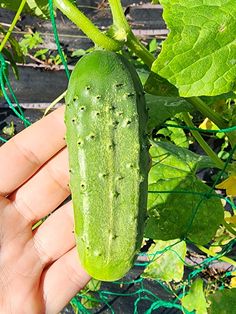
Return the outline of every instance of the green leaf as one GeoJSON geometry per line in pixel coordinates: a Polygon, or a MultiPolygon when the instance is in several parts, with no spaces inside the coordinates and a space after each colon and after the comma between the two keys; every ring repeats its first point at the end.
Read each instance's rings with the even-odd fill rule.
{"type": "Polygon", "coordinates": [[[19,74],[17,66],[13,56],[12,55],[8,49],[4,48],[3,48],[2,52],[5,58],[5,59],[9,61],[12,68],[12,70],[16,78],[19,79],[19,74]]]}
{"type": "Polygon", "coordinates": [[[71,56],[74,57],[80,57],[86,54],[86,50],[82,49],[78,49],[74,51],[73,51],[71,56]]]}
{"type": "Polygon", "coordinates": [[[217,293],[210,295],[208,298],[208,302],[209,300],[211,304],[208,310],[208,314],[231,314],[236,313],[236,301],[235,303],[236,297],[236,288],[232,288],[234,289],[225,289],[221,291],[215,292],[217,293]]]}
{"type": "Polygon", "coordinates": [[[235,38],[236,20],[236,9],[235,0],[198,0],[194,1],[190,0],[159,0],[164,9],[164,18],[170,31],[167,39],[163,44],[162,50],[158,58],[153,64],[152,71],[166,79],[178,88],[180,95],[186,97],[206,95],[212,96],[229,92],[235,88],[236,74],[236,42],[235,38]]]}
{"type": "Polygon", "coordinates": [[[205,184],[196,177],[195,172],[202,167],[209,167],[211,162],[208,157],[198,155],[170,143],[166,143],[158,142],[151,147],[150,152],[152,157],[153,165],[149,173],[148,216],[145,231],[145,236],[149,238],[161,240],[169,240],[178,238],[182,239],[186,237],[195,243],[206,244],[211,240],[223,219],[223,207],[220,200],[214,192],[205,184]],[[210,193],[211,197],[206,196],[210,193]]]}
{"type": "Polygon", "coordinates": [[[5,126],[2,130],[3,134],[7,135],[11,137],[15,134],[15,128],[14,123],[12,120],[9,125],[5,126]]]}
{"type": "MultiPolygon", "coordinates": [[[[23,63],[24,61],[24,56],[20,46],[18,42],[13,36],[12,34],[11,34],[8,40],[8,42],[10,45],[9,49],[8,47],[4,47],[2,51],[3,54],[6,60],[10,62],[13,72],[17,79],[19,78],[18,71],[17,67],[16,62],[23,63]]],[[[6,31],[0,24],[0,33],[2,33],[5,37],[6,31]]]]}
{"type": "MultiPolygon", "coordinates": [[[[178,146],[187,148],[189,147],[189,143],[186,135],[184,131],[180,128],[168,126],[165,127],[161,129],[156,132],[156,135],[162,134],[163,135],[168,139],[166,140],[170,139],[171,141],[172,142],[178,146]]],[[[175,121],[169,120],[171,121],[166,121],[167,125],[169,122],[171,125],[175,125],[178,126],[178,123],[175,121]]]]}
{"type": "Polygon", "coordinates": [[[158,97],[153,95],[147,94],[145,95],[148,111],[149,116],[148,125],[148,130],[151,131],[154,127],[158,127],[159,126],[168,119],[175,116],[175,114],[182,112],[191,112],[193,109],[192,105],[185,100],[181,98],[177,97],[158,97]]]}
{"type": "Polygon", "coordinates": [[[172,281],[178,282],[182,280],[184,272],[184,261],[186,253],[186,243],[183,241],[179,242],[178,240],[173,240],[171,241],[155,241],[155,244],[151,246],[149,250],[148,249],[148,254],[157,254],[153,261],[147,266],[142,276],[142,277],[146,278],[150,278],[156,280],[161,280],[169,282],[172,281]],[[160,252],[160,254],[157,253],[160,252]]]}
{"type": "Polygon", "coordinates": [[[156,52],[156,51],[158,47],[158,43],[156,39],[157,38],[154,38],[149,42],[148,47],[149,52],[153,53],[156,52]]]}
{"type": "Polygon", "coordinates": [[[173,85],[169,83],[166,79],[154,73],[156,71],[154,71],[149,74],[149,75],[146,82],[145,81],[144,89],[147,93],[152,94],[158,96],[179,96],[179,94],[177,88],[173,85]]]}
{"type": "MultiPolygon", "coordinates": [[[[23,12],[26,13],[28,13],[32,15],[36,15],[37,17],[44,18],[49,18],[49,9],[48,0],[27,0],[27,3],[25,4],[23,12]]],[[[13,0],[15,1],[9,0],[1,0],[0,7],[0,8],[7,9],[14,11],[17,11],[21,2],[21,0],[13,0]]]]}
{"type": "Polygon", "coordinates": [[[34,32],[36,33],[31,33],[25,34],[23,39],[19,42],[21,48],[24,54],[27,55],[27,54],[30,49],[34,49],[38,47],[38,45],[42,44],[43,42],[43,40],[39,32],[34,32]]]}
{"type": "Polygon", "coordinates": [[[89,291],[94,291],[92,292],[97,291],[100,289],[101,285],[101,281],[95,280],[97,279],[92,278],[86,286],[85,289],[87,288],[89,291]]]}
{"type": "Polygon", "coordinates": [[[81,299],[81,304],[87,309],[92,309],[96,308],[99,304],[100,302],[96,299],[94,297],[92,293],[86,293],[81,299]]]}
{"type": "Polygon", "coordinates": [[[193,282],[193,283],[187,295],[184,296],[181,301],[182,301],[182,303],[183,307],[189,311],[196,311],[193,313],[200,314],[207,314],[207,304],[204,293],[203,288],[203,280],[199,278],[193,282]]]}
{"type": "MultiPolygon", "coordinates": [[[[195,174],[197,170],[203,169],[205,168],[212,167],[215,165],[209,157],[205,156],[199,155],[187,149],[179,147],[169,142],[152,142],[152,146],[150,149],[150,153],[152,157],[153,165],[151,170],[154,176],[154,180],[152,180],[152,175],[149,176],[149,183],[157,182],[155,180],[163,178],[163,175],[157,171],[157,167],[173,167],[173,171],[177,171],[186,175],[191,174],[195,174]]],[[[176,178],[176,173],[174,172],[175,176],[176,178]]]]}

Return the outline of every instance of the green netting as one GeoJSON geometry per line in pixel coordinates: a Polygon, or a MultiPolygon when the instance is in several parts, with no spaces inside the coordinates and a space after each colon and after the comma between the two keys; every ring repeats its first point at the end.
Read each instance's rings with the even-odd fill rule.
{"type": "MultiPolygon", "coordinates": [[[[129,300],[129,309],[125,308],[121,309],[119,313],[131,313],[131,308],[133,313],[157,313],[169,309],[174,310],[170,313],[181,312],[188,314],[195,311],[190,311],[183,307],[180,300],[188,293],[193,281],[197,278],[204,278],[204,271],[210,269],[215,261],[223,261],[229,263],[229,269],[221,274],[219,278],[211,278],[211,282],[206,284],[216,289],[224,289],[227,285],[227,280],[232,277],[232,273],[236,264],[233,259],[228,258],[227,255],[231,253],[236,243],[235,239],[221,245],[222,250],[218,253],[214,253],[213,256],[203,258],[201,261],[197,260],[192,262],[191,264],[176,251],[176,247],[181,241],[185,241],[189,247],[197,251],[202,246],[197,246],[186,237],[177,240],[163,249],[150,254],[143,252],[139,254],[139,258],[135,264],[135,268],[139,271],[134,271],[124,279],[108,285],[104,283],[99,290],[91,292],[91,289],[84,290],[74,297],[70,302],[75,312],[80,313],[102,313],[103,311],[107,313],[116,313],[115,304],[119,298],[121,305],[123,300],[129,300]],[[151,264],[159,260],[167,252],[172,252],[183,264],[186,270],[182,280],[176,283],[172,283],[161,280],[149,280],[142,276],[145,269],[151,264]],[[139,310],[143,303],[145,303],[145,310],[139,310]],[[153,285],[150,289],[150,281],[153,285]],[[88,309],[88,305],[93,309],[88,309]]],[[[192,209],[192,215],[187,228],[190,229],[201,205],[204,200],[214,198],[224,199],[233,212],[235,208],[234,200],[219,194],[212,193],[219,182],[224,174],[228,166],[232,161],[236,149],[236,145],[231,151],[223,169],[219,171],[210,189],[207,193],[203,193],[190,191],[176,190],[165,191],[161,190],[149,191],[150,194],[156,193],[159,194],[169,193],[176,194],[196,194],[201,197],[200,201],[195,204],[192,209]]],[[[0,84],[2,92],[9,106],[18,118],[24,122],[25,127],[29,126],[31,122],[26,119],[23,111],[12,89],[7,76],[7,65],[2,54],[0,52],[0,84]]],[[[50,14],[55,39],[68,79],[70,75],[67,65],[60,46],[53,9],[53,1],[49,0],[50,14]]],[[[167,124],[168,126],[181,128],[189,130],[196,130],[200,132],[217,133],[224,133],[231,132],[236,130],[236,125],[230,128],[218,130],[208,130],[167,124]]],[[[5,142],[5,138],[0,138],[1,141],[5,142]]],[[[123,303],[127,304],[127,301],[123,303]]]]}

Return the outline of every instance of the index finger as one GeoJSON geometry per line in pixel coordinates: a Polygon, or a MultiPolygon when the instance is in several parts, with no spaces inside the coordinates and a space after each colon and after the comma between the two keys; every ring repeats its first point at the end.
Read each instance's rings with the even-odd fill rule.
{"type": "Polygon", "coordinates": [[[13,192],[38,170],[42,165],[66,145],[64,137],[65,136],[64,113],[64,106],[38,121],[14,137],[0,148],[0,195],[5,196],[13,192]]]}

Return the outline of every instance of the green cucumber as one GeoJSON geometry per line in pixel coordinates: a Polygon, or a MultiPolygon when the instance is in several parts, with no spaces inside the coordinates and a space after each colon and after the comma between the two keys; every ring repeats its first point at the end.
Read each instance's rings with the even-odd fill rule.
{"type": "Polygon", "coordinates": [[[134,68],[124,57],[113,52],[99,50],[90,53],[81,58],[75,67],[71,76],[66,97],[66,104],[65,121],[67,130],[66,137],[69,155],[70,177],[70,185],[74,210],[76,243],[81,263],[85,269],[93,278],[104,281],[110,281],[117,280],[124,276],[131,268],[142,243],[147,203],[147,179],[149,159],[148,154],[148,146],[146,132],[147,114],[142,85],[134,68]]]}

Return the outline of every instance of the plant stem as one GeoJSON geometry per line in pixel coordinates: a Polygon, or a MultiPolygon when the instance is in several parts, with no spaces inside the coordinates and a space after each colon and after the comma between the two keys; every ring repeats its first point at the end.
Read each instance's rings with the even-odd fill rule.
{"type": "MultiPolygon", "coordinates": [[[[224,163],[211,148],[203,138],[199,132],[195,130],[191,130],[191,132],[194,137],[199,144],[205,152],[213,161],[217,167],[217,168],[222,169],[224,168],[224,163]]],[[[187,112],[183,112],[182,115],[184,121],[187,126],[191,128],[195,126],[192,121],[188,113],[187,112]]]]}
{"type": "Polygon", "coordinates": [[[221,115],[215,112],[208,106],[198,97],[192,97],[185,99],[189,102],[199,111],[205,116],[203,117],[207,117],[219,127],[220,129],[229,127],[228,126],[228,124],[221,116],[221,115]]]}
{"type": "MultiPolygon", "coordinates": [[[[228,128],[228,122],[224,119],[221,116],[221,115],[215,112],[210,108],[198,97],[189,97],[191,98],[186,98],[187,101],[191,103],[194,107],[204,115],[204,117],[207,117],[213,122],[221,129],[225,129],[228,128]]],[[[233,148],[236,143],[236,135],[233,133],[228,133],[228,137],[231,145],[233,148]]]]}
{"type": "Polygon", "coordinates": [[[44,115],[45,117],[51,109],[61,100],[65,97],[67,90],[66,90],[54,100],[52,102],[45,110],[44,115]]]}
{"type": "Polygon", "coordinates": [[[223,221],[223,223],[222,223],[225,228],[232,234],[236,236],[236,232],[227,222],[223,221]]]}
{"type": "Polygon", "coordinates": [[[131,30],[127,37],[127,39],[126,46],[129,48],[151,69],[152,64],[155,60],[155,58],[144,46],[133,33],[131,30]]]}
{"type": "Polygon", "coordinates": [[[9,38],[19,18],[22,11],[27,0],[22,0],[20,5],[12,22],[2,42],[0,46],[0,52],[1,52],[9,38]]]}
{"type": "Polygon", "coordinates": [[[113,19],[113,23],[118,29],[123,30],[127,33],[130,31],[130,27],[128,23],[124,14],[122,6],[120,0],[108,0],[111,10],[113,19]]]}
{"type": "Polygon", "coordinates": [[[115,51],[120,50],[122,44],[118,42],[102,33],[80,10],[68,0],[54,0],[54,3],[57,8],[65,15],[84,32],[94,43],[103,48],[108,50],[115,51]]]}
{"type": "MultiPolygon", "coordinates": [[[[218,254],[215,253],[201,245],[196,245],[200,250],[210,256],[213,256],[214,257],[218,255],[218,254]]],[[[234,266],[235,268],[236,266],[236,261],[235,261],[230,258],[223,256],[219,256],[218,259],[228,263],[234,266]]]]}
{"type": "MultiPolygon", "coordinates": [[[[128,23],[124,14],[122,6],[120,0],[108,0],[110,5],[111,10],[113,19],[113,24],[115,27],[115,32],[114,36],[116,37],[116,34],[122,34],[122,31],[125,37],[126,45],[129,49],[130,48],[150,69],[152,64],[155,60],[155,58],[144,46],[133,33],[128,23]]],[[[119,35],[117,35],[117,38],[119,38],[119,35]]]]}

